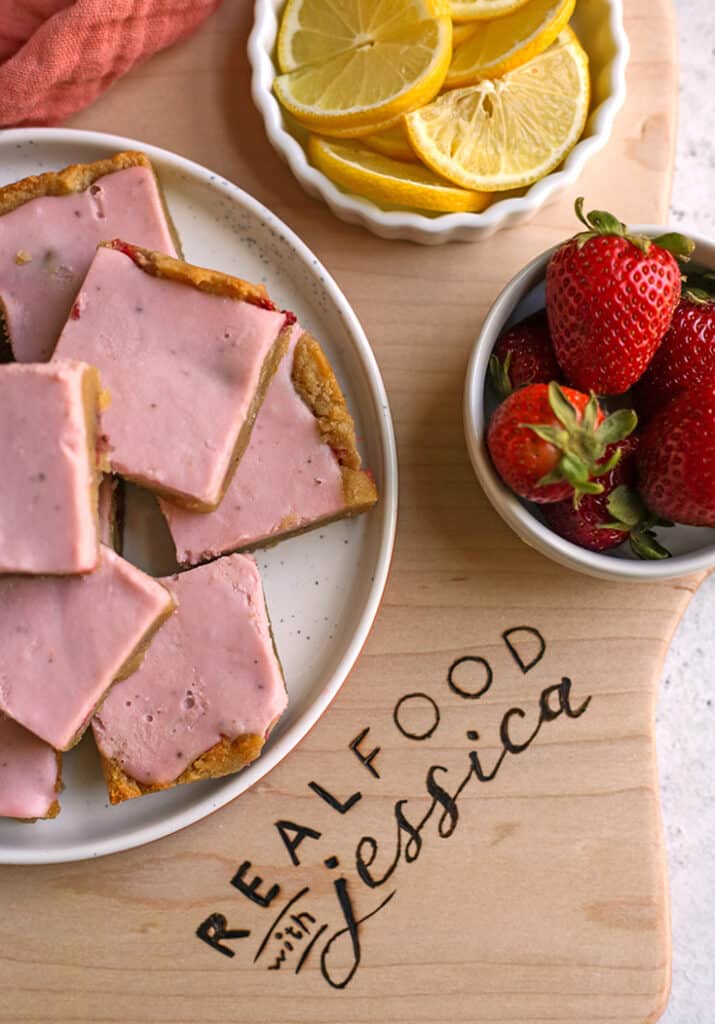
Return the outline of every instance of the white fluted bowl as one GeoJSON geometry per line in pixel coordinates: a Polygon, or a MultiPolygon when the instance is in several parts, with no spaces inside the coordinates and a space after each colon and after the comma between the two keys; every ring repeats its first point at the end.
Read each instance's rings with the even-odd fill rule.
{"type": "Polygon", "coordinates": [[[285,160],[308,193],[325,201],[336,216],[345,221],[361,225],[383,238],[408,240],[424,244],[439,244],[454,240],[473,241],[489,236],[499,229],[527,221],[542,207],[576,182],[590,157],[605,146],[611,136],[616,113],[623,105],[626,94],[626,67],[629,54],[629,44],[624,30],[622,0],[579,0],[571,23],[589,56],[592,88],[592,109],[582,138],[568,156],[561,168],[532,185],[523,196],[499,200],[481,213],[432,214],[400,209],[387,210],[366,199],[342,190],[309,162],[304,146],[306,133],[280,106],[271,89],[277,72],[274,53],[280,17],[285,0],[255,0],[254,25],[248,42],[248,53],[252,68],[252,96],[263,119],[270,143],[285,160]]]}

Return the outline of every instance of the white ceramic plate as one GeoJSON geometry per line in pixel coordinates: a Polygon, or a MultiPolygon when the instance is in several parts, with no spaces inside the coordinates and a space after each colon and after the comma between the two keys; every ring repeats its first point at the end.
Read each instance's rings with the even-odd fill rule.
{"type": "MultiPolygon", "coordinates": [[[[64,758],[62,812],[56,820],[27,824],[0,819],[0,863],[48,863],[91,858],[135,847],[179,830],[228,803],[261,778],[298,743],[335,697],[359,654],[377,612],[391,561],[397,513],[397,463],[393,429],[386,394],[372,350],[356,317],[339,288],[307,247],[274,215],[239,188],[197,164],[157,148],[110,135],[61,129],[24,129],[0,133],[0,184],[75,162],[92,161],[123,149],[142,149],[154,162],[188,260],[265,283],[280,305],[294,310],[302,324],[320,339],[335,368],[355,418],[365,463],[374,471],[382,500],[371,514],[330,525],[256,554],[289,692],[289,705],[256,764],[227,779],[196,783],[109,807],[91,735],[64,758]]],[[[157,575],[171,570],[174,564],[171,544],[151,495],[136,491],[128,499],[125,556],[157,575]]]]}
{"type": "Polygon", "coordinates": [[[383,238],[404,239],[425,244],[439,244],[449,241],[472,241],[489,236],[499,229],[525,222],[533,217],[538,210],[576,182],[588,160],[609,141],[616,115],[626,98],[626,70],[629,54],[629,43],[624,29],[622,0],[579,0],[571,23],[589,57],[592,93],[591,112],[582,138],[559,169],[531,186],[523,196],[497,201],[482,213],[429,214],[412,210],[384,209],[368,200],[340,189],[325,175],[310,164],[304,146],[306,132],[284,113],[271,90],[276,71],[274,52],[280,14],[286,0],[255,0],[253,30],[249,39],[248,52],[252,68],[252,96],[263,118],[269,140],[307,191],[326,202],[336,216],[350,223],[360,224],[383,238]]]}

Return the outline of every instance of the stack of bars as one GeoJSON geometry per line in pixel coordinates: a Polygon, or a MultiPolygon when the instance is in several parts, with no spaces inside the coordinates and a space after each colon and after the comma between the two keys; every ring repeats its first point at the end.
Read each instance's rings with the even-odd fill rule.
{"type": "Polygon", "coordinates": [[[0,189],[0,302],[7,353],[0,369],[0,697],[0,816],[34,820],[58,814],[63,752],[75,746],[90,726],[100,755],[111,804],[186,782],[229,774],[254,760],[288,701],[256,562],[245,552],[374,505],[378,496],[370,473],[361,469],[354,425],[336,378],[318,342],[275,306],[262,286],[185,263],[154,172],[145,154],[132,152],[23,180],[0,189]],[[122,479],[155,492],[173,539],[181,571],[156,580],[121,557],[117,524],[122,479]]]}

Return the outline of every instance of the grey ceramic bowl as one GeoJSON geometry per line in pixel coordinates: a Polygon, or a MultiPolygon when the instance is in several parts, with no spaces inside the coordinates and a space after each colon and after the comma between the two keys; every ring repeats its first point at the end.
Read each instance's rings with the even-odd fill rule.
{"type": "MultiPolygon", "coordinates": [[[[544,280],[547,265],[552,249],[534,259],[507,284],[490,309],[474,347],[468,367],[464,397],[464,421],[466,438],[471,460],[480,483],[493,506],[524,542],[560,564],[586,574],[606,579],[643,581],[673,578],[709,569],[715,566],[715,528],[677,526],[659,531],[659,537],[674,557],[665,560],[643,561],[631,553],[628,543],[610,552],[597,553],[584,549],[555,534],[544,522],[538,506],[521,500],[504,485],[493,467],[485,442],[489,418],[495,405],[487,387],[488,363],[493,346],[506,327],[544,306],[544,280]]],[[[690,233],[696,245],[692,263],[715,271],[715,243],[690,233]]],[[[655,237],[670,229],[650,225],[633,227],[633,231],[655,237]]]]}

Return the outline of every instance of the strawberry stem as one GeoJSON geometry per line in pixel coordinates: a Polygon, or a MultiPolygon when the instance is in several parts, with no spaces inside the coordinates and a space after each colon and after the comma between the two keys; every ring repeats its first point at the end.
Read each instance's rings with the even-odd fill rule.
{"type": "Polygon", "coordinates": [[[608,211],[594,210],[585,215],[584,210],[584,197],[578,197],[575,202],[575,211],[577,217],[587,230],[574,236],[580,249],[590,239],[600,236],[613,236],[627,239],[646,255],[653,243],[683,261],[687,261],[691,256],[695,246],[692,240],[676,232],[669,232],[652,239],[642,235],[629,233],[626,225],[608,211]]]}

